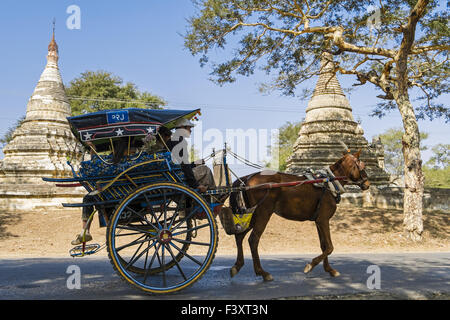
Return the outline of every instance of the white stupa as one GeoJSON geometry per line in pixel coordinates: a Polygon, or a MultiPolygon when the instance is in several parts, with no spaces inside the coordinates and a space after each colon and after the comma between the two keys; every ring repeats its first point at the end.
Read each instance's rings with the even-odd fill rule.
{"type": "Polygon", "coordinates": [[[50,206],[61,207],[61,202],[74,197],[79,198],[82,192],[80,188],[75,189],[59,188],[50,183],[42,181],[42,177],[72,177],[71,167],[67,164],[67,158],[77,159],[78,153],[75,149],[76,141],[69,127],[66,117],[70,116],[71,110],[64,88],[58,65],[58,50],[53,31],[53,37],[48,47],[47,64],[31,97],[28,102],[25,121],[15,130],[11,141],[3,149],[4,159],[0,161],[0,208],[11,210],[26,210],[36,207],[46,207],[50,206]]]}
{"type": "Polygon", "coordinates": [[[361,159],[365,162],[367,173],[372,184],[385,185],[389,184],[389,176],[383,169],[384,156],[379,148],[372,148],[365,138],[363,129],[353,118],[351,106],[340,85],[335,73],[335,67],[332,54],[324,53],[321,58],[321,66],[317,83],[315,89],[306,109],[306,116],[299,132],[299,136],[293,148],[293,153],[287,161],[287,173],[298,173],[307,168],[321,169],[332,164],[342,157],[343,147],[341,141],[354,153],[362,148],[361,159]]]}

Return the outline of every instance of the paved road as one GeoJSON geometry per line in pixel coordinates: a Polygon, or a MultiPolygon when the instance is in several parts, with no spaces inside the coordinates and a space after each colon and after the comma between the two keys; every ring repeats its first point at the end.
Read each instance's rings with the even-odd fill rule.
{"type": "MultiPolygon", "coordinates": [[[[274,281],[265,283],[254,275],[251,259],[247,259],[245,265],[237,276],[230,280],[229,269],[234,263],[234,257],[226,256],[217,256],[209,271],[194,285],[175,295],[162,296],[151,296],[141,293],[124,282],[113,271],[112,267],[106,258],[90,257],[74,259],[70,258],[38,259],[8,259],[0,260],[0,299],[105,299],[109,300],[120,299],[172,299],[201,300],[206,299],[255,300],[300,297],[338,296],[361,293],[376,295],[381,293],[406,298],[421,298],[434,293],[450,293],[450,253],[404,253],[400,254],[359,254],[331,255],[330,262],[342,275],[338,278],[331,278],[319,264],[312,272],[306,275],[302,272],[304,267],[311,259],[313,255],[289,256],[262,256],[262,265],[274,276],[274,281]],[[70,265],[77,265],[82,273],[81,289],[67,289],[67,280],[70,275],[66,273],[70,265]],[[367,268],[373,265],[379,266],[381,278],[379,290],[367,288],[368,278],[372,276],[374,269],[367,268]]],[[[377,282],[369,281],[372,285],[377,282]]]]}

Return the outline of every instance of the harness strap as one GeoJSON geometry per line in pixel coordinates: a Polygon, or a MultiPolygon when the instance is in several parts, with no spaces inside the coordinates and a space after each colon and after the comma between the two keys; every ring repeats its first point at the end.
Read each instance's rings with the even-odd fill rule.
{"type": "MultiPolygon", "coordinates": [[[[264,197],[258,201],[256,205],[255,205],[250,208],[246,208],[249,203],[249,201],[248,196],[245,190],[240,191],[240,194],[242,197],[243,206],[247,209],[252,209],[253,211],[263,203],[266,199],[270,191],[270,188],[267,188],[264,197]]],[[[236,208],[237,212],[233,212],[234,215],[238,215],[244,213],[239,211],[243,208],[239,208],[239,203],[236,208]]],[[[260,172],[256,172],[251,174],[246,177],[246,181],[247,181],[257,174],[260,172]]],[[[241,183],[241,186],[245,185],[245,182],[240,179],[239,179],[241,183]]]]}
{"type": "Polygon", "coordinates": [[[338,180],[335,179],[335,176],[331,170],[330,167],[326,167],[325,169],[331,178],[330,179],[330,183],[331,181],[333,185],[336,190],[337,193],[345,193],[346,191],[338,180]]]}

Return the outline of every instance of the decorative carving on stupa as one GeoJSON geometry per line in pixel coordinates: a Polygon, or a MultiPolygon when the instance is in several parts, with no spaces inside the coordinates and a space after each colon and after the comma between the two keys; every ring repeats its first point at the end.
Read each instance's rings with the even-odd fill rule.
{"type": "Polygon", "coordinates": [[[379,161],[382,156],[377,149],[370,146],[365,138],[363,129],[353,118],[351,106],[340,85],[335,73],[335,67],[332,54],[323,52],[321,59],[320,71],[316,86],[306,109],[306,115],[299,132],[299,136],[294,146],[293,151],[287,162],[287,173],[299,173],[308,168],[318,170],[330,165],[342,157],[343,143],[354,152],[362,149],[361,158],[366,164],[366,170],[372,184],[385,185],[389,184],[389,176],[381,167],[379,161]]]}
{"type": "Polygon", "coordinates": [[[29,101],[27,106],[25,119],[12,135],[12,140],[3,148],[4,158],[0,162],[0,208],[17,209],[33,207],[32,202],[44,207],[50,203],[56,203],[58,197],[71,197],[75,195],[79,196],[81,190],[67,190],[55,187],[49,183],[42,181],[42,177],[72,177],[71,167],[67,164],[67,159],[78,159],[79,151],[75,148],[76,142],[66,118],[71,115],[71,109],[64,88],[58,65],[58,49],[53,31],[53,37],[48,47],[47,64],[29,101]]]}

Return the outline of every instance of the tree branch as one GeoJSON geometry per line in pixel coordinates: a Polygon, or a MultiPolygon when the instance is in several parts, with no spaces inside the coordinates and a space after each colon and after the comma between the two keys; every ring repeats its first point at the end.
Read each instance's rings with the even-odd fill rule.
{"type": "Polygon", "coordinates": [[[426,7],[430,0],[418,0],[418,1],[410,13],[407,24],[400,27],[403,33],[403,38],[399,49],[394,59],[396,63],[396,67],[398,76],[398,81],[397,81],[399,93],[402,95],[408,95],[408,79],[407,64],[408,56],[411,52],[411,49],[414,43],[415,37],[415,32],[417,24],[420,18],[424,15],[426,7]]]}
{"type": "Polygon", "coordinates": [[[415,36],[415,32],[418,21],[422,17],[425,12],[426,7],[430,0],[419,0],[414,7],[409,15],[407,24],[401,26],[401,30],[404,36],[399,50],[395,58],[396,62],[397,61],[408,58],[406,57],[411,51],[414,42],[415,36]]]}
{"type": "Polygon", "coordinates": [[[448,51],[450,50],[450,46],[448,45],[434,45],[430,46],[420,47],[415,47],[411,48],[410,52],[413,54],[419,54],[427,52],[436,50],[439,51],[448,51]]]}
{"type": "Polygon", "coordinates": [[[240,27],[244,26],[249,27],[255,27],[259,26],[264,28],[268,30],[277,32],[291,34],[296,36],[308,33],[321,33],[325,34],[336,31],[336,27],[313,27],[298,31],[287,29],[283,29],[272,27],[264,23],[259,22],[255,23],[249,23],[239,22],[230,28],[227,33],[229,33],[235,30],[240,27]]]}
{"type": "Polygon", "coordinates": [[[344,39],[343,32],[344,30],[342,26],[334,28],[335,30],[332,35],[333,40],[336,46],[337,46],[343,51],[353,52],[358,53],[370,55],[377,55],[384,56],[390,58],[395,57],[396,52],[393,50],[381,48],[369,47],[358,46],[347,42],[344,39]]]}

